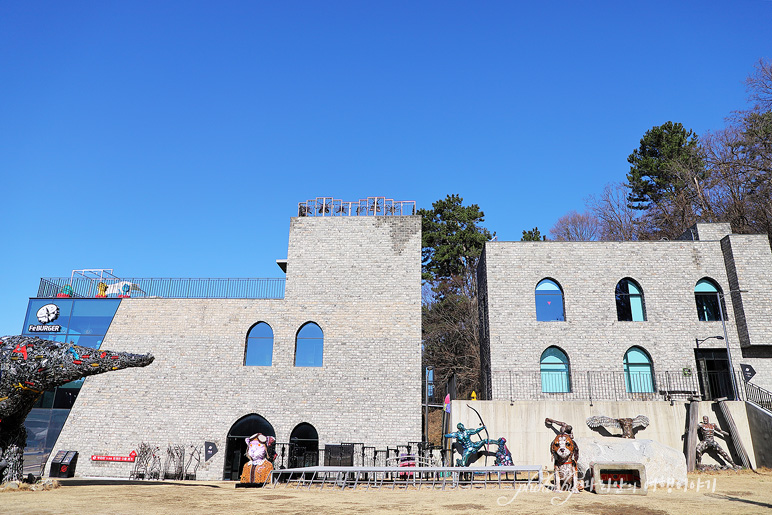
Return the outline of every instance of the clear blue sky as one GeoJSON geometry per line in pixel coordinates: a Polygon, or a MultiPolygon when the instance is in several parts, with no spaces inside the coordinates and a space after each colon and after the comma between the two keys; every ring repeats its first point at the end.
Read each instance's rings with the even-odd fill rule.
{"type": "Polygon", "coordinates": [[[281,277],[274,260],[286,257],[289,218],[296,214],[298,201],[326,195],[350,201],[373,195],[415,201],[422,208],[452,192],[484,209],[487,226],[503,240],[519,240],[523,230],[538,226],[544,233],[569,209],[582,210],[585,197],[626,176],[626,159],[647,129],[673,119],[700,133],[721,128],[727,114],[746,105],[743,81],[760,57],[772,58],[772,2],[766,0],[650,2],[344,2],[196,2],[0,1],[0,245],[0,335],[20,333],[28,297],[36,294],[39,277],[68,276],[74,268],[114,268],[117,275],[140,277],[281,277]]]}

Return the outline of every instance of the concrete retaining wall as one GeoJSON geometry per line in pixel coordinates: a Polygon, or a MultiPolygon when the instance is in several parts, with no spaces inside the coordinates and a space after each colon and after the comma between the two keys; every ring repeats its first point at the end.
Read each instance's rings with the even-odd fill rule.
{"type": "MultiPolygon", "coordinates": [[[[539,465],[551,467],[550,445],[556,434],[545,425],[545,417],[572,424],[575,437],[592,437],[614,435],[621,435],[621,429],[609,428],[606,433],[590,429],[585,422],[587,418],[594,415],[603,415],[614,418],[633,417],[643,414],[649,418],[650,425],[636,434],[636,439],[650,439],[683,452],[688,408],[688,403],[646,402],[594,402],[593,407],[587,402],[516,401],[512,403],[505,401],[453,401],[451,411],[452,431],[460,421],[468,428],[475,428],[480,425],[478,417],[466,404],[477,409],[485,422],[491,439],[505,437],[515,465],[539,465]]],[[[749,421],[744,402],[728,402],[730,411],[740,433],[740,438],[754,466],[756,461],[750,430],[749,421]]],[[[724,430],[728,429],[716,403],[700,402],[699,418],[706,415],[724,430]]],[[[718,443],[739,463],[730,438],[715,437],[718,443]]],[[[703,464],[716,464],[715,460],[707,452],[703,457],[703,464]]],[[[488,458],[489,464],[493,464],[493,458],[488,458]]],[[[490,451],[495,452],[495,444],[490,451]]],[[[477,464],[482,465],[482,458],[477,464]]]]}

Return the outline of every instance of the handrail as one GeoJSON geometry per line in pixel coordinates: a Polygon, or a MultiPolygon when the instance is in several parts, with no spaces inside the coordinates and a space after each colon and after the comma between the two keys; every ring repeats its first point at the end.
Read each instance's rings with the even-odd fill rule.
{"type": "Polygon", "coordinates": [[[98,279],[83,277],[67,277],[63,278],[41,278],[37,298],[71,297],[76,298],[204,298],[227,299],[284,299],[285,278],[132,278],[98,279]]]}

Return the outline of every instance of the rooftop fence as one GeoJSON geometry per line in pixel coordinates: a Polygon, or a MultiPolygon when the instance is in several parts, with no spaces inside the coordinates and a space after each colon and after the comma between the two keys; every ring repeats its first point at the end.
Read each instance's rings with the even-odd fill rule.
{"type": "Polygon", "coordinates": [[[71,297],[78,298],[117,298],[121,297],[142,298],[164,298],[179,299],[186,298],[241,299],[283,299],[285,290],[285,278],[127,278],[98,280],[93,278],[75,276],[62,278],[41,278],[37,298],[71,297]]]}
{"type": "Polygon", "coordinates": [[[319,197],[298,203],[298,217],[350,216],[407,216],[416,214],[416,201],[397,201],[383,197],[370,197],[356,201],[344,201],[330,197],[319,197]]]}

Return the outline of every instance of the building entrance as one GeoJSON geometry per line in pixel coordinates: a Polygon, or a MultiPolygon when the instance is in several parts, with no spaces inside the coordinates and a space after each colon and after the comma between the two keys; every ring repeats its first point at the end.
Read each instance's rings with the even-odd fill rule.
{"type": "Polygon", "coordinates": [[[239,480],[241,472],[248,459],[246,456],[247,445],[245,439],[257,433],[275,437],[275,431],[273,427],[266,419],[259,415],[255,414],[251,414],[243,417],[234,423],[227,436],[226,451],[225,450],[224,480],[239,480]]]}
{"type": "Polygon", "coordinates": [[[318,434],[314,426],[308,423],[300,423],[293,430],[290,437],[290,445],[289,468],[293,468],[317,466],[319,464],[318,441],[318,434]]]}
{"type": "Polygon", "coordinates": [[[726,349],[695,349],[695,354],[701,391],[704,400],[712,400],[724,397],[732,399],[733,397],[729,363],[726,349]]]}

